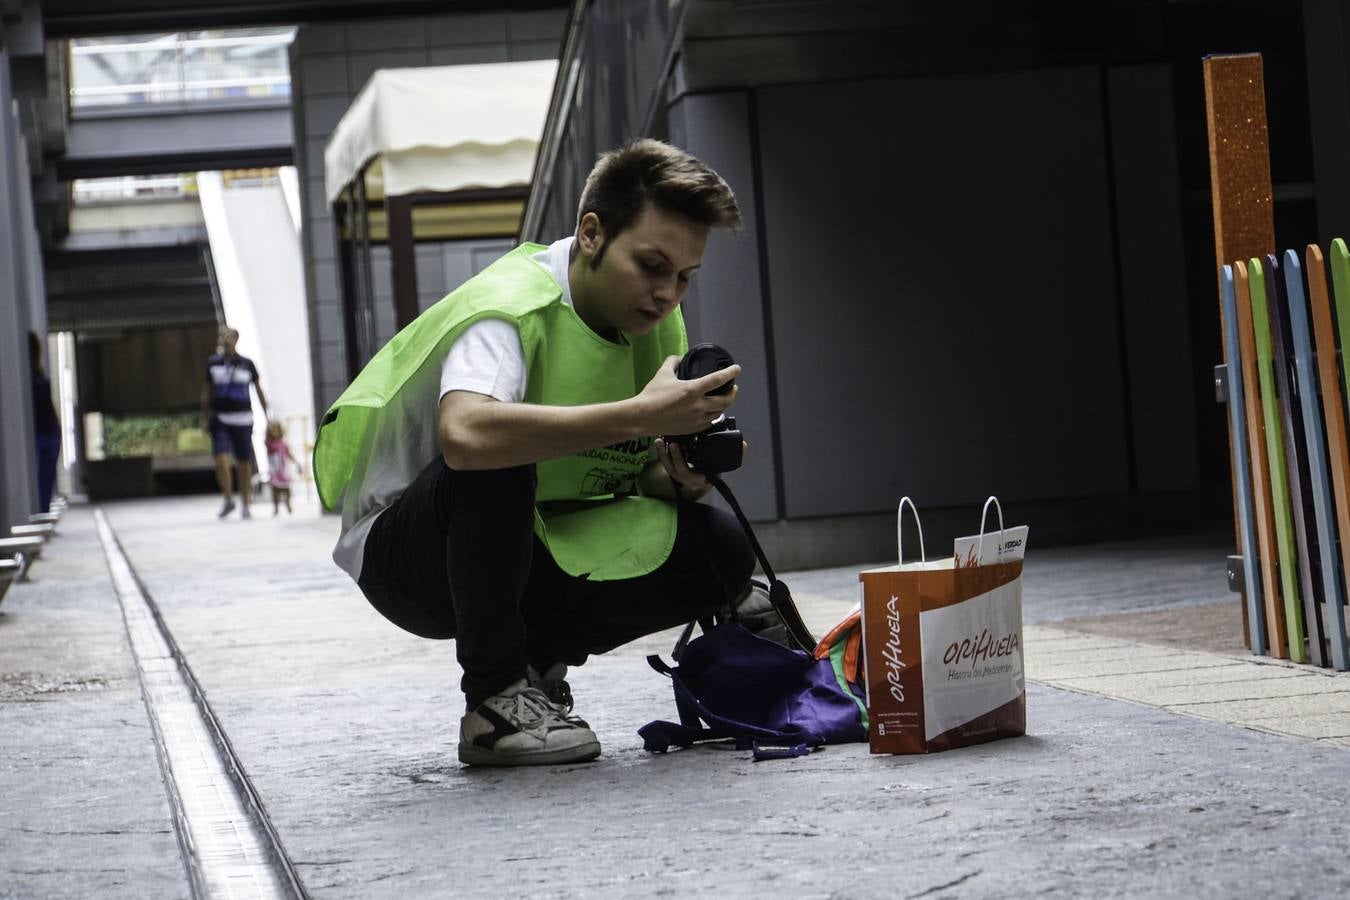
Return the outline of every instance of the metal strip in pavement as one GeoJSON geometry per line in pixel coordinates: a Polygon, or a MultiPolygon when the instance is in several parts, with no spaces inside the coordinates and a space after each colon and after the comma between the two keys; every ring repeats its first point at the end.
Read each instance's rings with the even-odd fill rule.
{"type": "Polygon", "coordinates": [[[305,891],[239,761],[159,613],[133,571],[101,508],[95,510],[97,529],[122,611],[156,745],[180,848],[194,898],[308,898],[305,891]]]}

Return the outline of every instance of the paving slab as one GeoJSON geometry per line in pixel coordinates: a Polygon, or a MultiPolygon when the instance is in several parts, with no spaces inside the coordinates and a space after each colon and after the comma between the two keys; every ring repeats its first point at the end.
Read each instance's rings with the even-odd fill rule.
{"type": "MultiPolygon", "coordinates": [[[[1312,738],[1350,738],[1350,716],[1338,711],[1318,714],[1302,715],[1279,714],[1272,716],[1258,716],[1230,718],[1226,716],[1224,720],[1274,733],[1312,738]]],[[[1216,718],[1211,715],[1206,718],[1216,718]]]]}
{"type": "Polygon", "coordinates": [[[1102,637],[1104,655],[1117,657],[1109,662],[1057,662],[1052,652],[1046,662],[1036,654],[1037,636],[1056,629],[1042,626],[1027,629],[1027,677],[1070,689],[1165,707],[1179,714],[1189,714],[1285,734],[1314,738],[1340,737],[1350,733],[1350,674],[1254,657],[1196,651],[1174,651],[1180,658],[1159,655],[1156,645],[1137,644],[1138,657],[1119,659],[1120,641],[1102,637]],[[1220,684],[1237,696],[1220,699],[1193,689],[1220,684]]]}
{"type": "Polygon", "coordinates": [[[1185,672],[1189,673],[1204,668],[1224,667],[1231,664],[1230,660],[1221,657],[1203,658],[1180,652],[1155,652],[1141,651],[1136,658],[1118,658],[1106,660],[1092,660],[1059,664],[1052,659],[1041,659],[1035,653],[1034,641],[1026,640],[1026,670],[1028,678],[1053,683],[1062,678],[1084,678],[1128,674],[1139,674],[1185,672]]]}
{"type": "Polygon", "coordinates": [[[1043,666],[1071,666],[1086,663],[1190,658],[1187,652],[1158,647],[1144,647],[1137,643],[1122,643],[1093,646],[1076,646],[1062,650],[1056,642],[1041,641],[1037,632],[1032,632],[1029,636],[1024,633],[1024,641],[1034,644],[1037,663],[1043,666]]]}
{"type": "Polygon", "coordinates": [[[1108,696],[1119,685],[1136,685],[1150,687],[1173,687],[1191,684],[1198,685],[1241,682],[1245,684],[1258,679],[1273,680],[1301,677],[1297,670],[1280,667],[1258,667],[1241,660],[1231,660],[1227,663],[1198,668],[1146,673],[1123,673],[1115,675],[1073,675],[1055,679],[1057,685],[1073,689],[1095,690],[1108,696]]]}
{"type": "MultiPolygon", "coordinates": [[[[1223,704],[1228,701],[1270,698],[1306,698],[1316,694],[1337,693],[1347,689],[1343,684],[1313,675],[1280,678],[1252,677],[1251,670],[1242,670],[1240,680],[1205,683],[1190,679],[1181,684],[1139,686],[1129,675],[1114,679],[1096,679],[1084,682],[1066,680],[1062,685],[1072,687],[1085,686],[1090,689],[1095,685],[1103,694],[1180,710],[1183,705],[1223,704]]],[[[1199,673],[1221,671],[1215,668],[1195,671],[1199,673]]]]}
{"type": "MultiPolygon", "coordinates": [[[[1350,679],[1337,691],[1318,691],[1272,698],[1248,698],[1214,702],[1169,704],[1173,711],[1235,721],[1270,719],[1288,716],[1297,718],[1326,716],[1341,713],[1350,713],[1350,679]]],[[[1281,687],[1302,681],[1285,679],[1278,682],[1281,687]]],[[[1350,736],[1350,716],[1346,716],[1346,734],[1350,736]]]]}

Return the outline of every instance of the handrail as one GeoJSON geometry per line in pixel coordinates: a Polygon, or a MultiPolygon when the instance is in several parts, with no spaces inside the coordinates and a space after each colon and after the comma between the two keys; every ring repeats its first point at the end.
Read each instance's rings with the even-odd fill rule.
{"type": "Polygon", "coordinates": [[[517,237],[518,241],[537,239],[545,205],[549,197],[557,157],[573,103],[580,73],[581,54],[583,49],[586,22],[593,0],[574,0],[569,13],[564,43],[550,104],[531,174],[530,189],[517,237]]]}

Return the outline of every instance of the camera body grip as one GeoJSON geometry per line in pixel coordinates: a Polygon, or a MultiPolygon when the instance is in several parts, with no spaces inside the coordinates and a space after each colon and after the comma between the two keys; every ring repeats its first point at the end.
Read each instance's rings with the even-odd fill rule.
{"type": "MultiPolygon", "coordinates": [[[[679,444],[690,467],[705,474],[718,474],[739,468],[743,461],[743,437],[733,417],[723,415],[706,429],[695,434],[666,436],[666,441],[679,444]]],[[[681,380],[693,380],[733,365],[734,360],[729,352],[716,344],[700,343],[689,349],[677,365],[676,374],[681,380]]],[[[734,380],[708,392],[708,396],[722,395],[732,391],[734,380]]]]}

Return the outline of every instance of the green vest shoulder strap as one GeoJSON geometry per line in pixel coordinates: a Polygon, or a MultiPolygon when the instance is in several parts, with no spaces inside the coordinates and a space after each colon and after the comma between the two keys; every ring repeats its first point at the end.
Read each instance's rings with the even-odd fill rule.
{"type": "Polygon", "coordinates": [[[428,363],[439,365],[451,343],[473,322],[488,316],[513,318],[553,302],[561,296],[561,289],[545,269],[529,257],[548,248],[528,243],[515,248],[421,314],[380,349],[324,415],[316,439],[312,464],[320,499],[326,508],[334,508],[350,480],[372,413],[386,407],[392,398],[428,363]]]}

